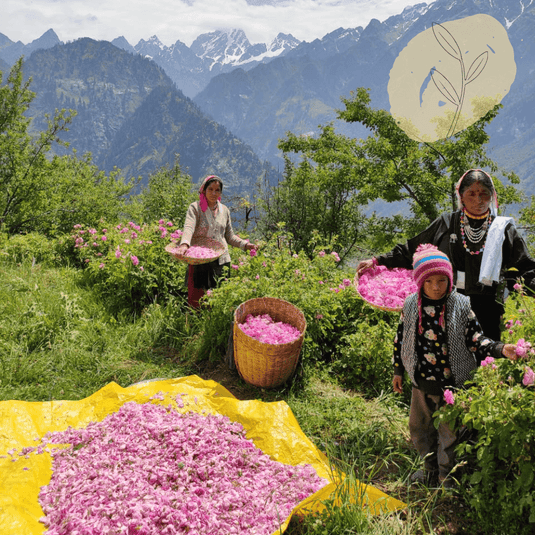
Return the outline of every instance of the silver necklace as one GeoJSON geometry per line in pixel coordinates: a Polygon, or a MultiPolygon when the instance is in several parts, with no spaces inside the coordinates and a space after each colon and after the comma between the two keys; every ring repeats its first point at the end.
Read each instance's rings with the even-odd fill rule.
{"type": "Polygon", "coordinates": [[[471,227],[470,222],[468,216],[466,218],[464,213],[462,213],[463,219],[464,232],[469,241],[475,244],[479,243],[483,239],[486,234],[489,222],[490,213],[483,224],[480,228],[476,230],[471,227]]]}

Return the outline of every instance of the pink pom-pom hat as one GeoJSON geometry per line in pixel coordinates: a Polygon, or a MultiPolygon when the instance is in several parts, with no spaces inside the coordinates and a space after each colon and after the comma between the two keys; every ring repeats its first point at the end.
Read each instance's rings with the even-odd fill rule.
{"type": "MultiPolygon", "coordinates": [[[[418,288],[418,297],[419,319],[418,331],[421,335],[423,331],[422,322],[422,298],[423,286],[426,279],[433,275],[444,275],[448,277],[449,284],[448,291],[450,293],[453,286],[453,270],[452,265],[447,255],[439,250],[437,247],[431,244],[420,244],[413,255],[413,276],[418,288]]],[[[439,317],[439,324],[444,327],[444,321],[445,305],[439,317]]]]}

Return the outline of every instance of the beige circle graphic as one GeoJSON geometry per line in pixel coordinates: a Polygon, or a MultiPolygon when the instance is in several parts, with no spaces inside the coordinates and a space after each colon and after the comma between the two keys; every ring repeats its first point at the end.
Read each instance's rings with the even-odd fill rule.
{"type": "Polygon", "coordinates": [[[449,137],[471,125],[501,101],[508,92],[515,78],[516,68],[513,49],[504,27],[494,18],[488,15],[481,14],[461,19],[433,25],[413,38],[397,57],[391,70],[388,86],[391,112],[399,126],[414,140],[430,142],[449,137]]]}

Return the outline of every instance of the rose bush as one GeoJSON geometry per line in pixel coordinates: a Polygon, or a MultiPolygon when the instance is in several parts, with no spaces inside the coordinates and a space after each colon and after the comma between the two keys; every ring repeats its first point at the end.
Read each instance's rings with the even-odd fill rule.
{"type": "Polygon", "coordinates": [[[473,381],[466,390],[456,391],[454,399],[437,413],[437,422],[445,421],[455,428],[468,430],[474,438],[460,443],[457,449],[460,458],[468,465],[462,476],[467,499],[474,511],[484,532],[529,534],[535,529],[535,389],[533,373],[535,366],[535,350],[530,342],[517,335],[535,334],[535,304],[520,293],[511,296],[506,303],[506,329],[503,341],[516,344],[517,360],[486,358],[477,370],[473,381]]]}
{"type": "Polygon", "coordinates": [[[72,233],[58,241],[64,256],[77,266],[82,268],[82,279],[100,294],[108,307],[114,311],[128,309],[137,312],[149,303],[156,302],[165,302],[184,293],[185,289],[184,282],[186,265],[178,262],[165,251],[165,246],[181,237],[181,231],[170,221],[161,220],[153,224],[138,225],[132,221],[109,226],[103,220],[95,227],[74,226],[72,233]]]}

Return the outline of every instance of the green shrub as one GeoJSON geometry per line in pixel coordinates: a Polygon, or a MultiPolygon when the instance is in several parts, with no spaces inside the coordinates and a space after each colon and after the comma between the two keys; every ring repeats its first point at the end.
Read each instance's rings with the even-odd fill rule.
{"type": "Polygon", "coordinates": [[[346,383],[358,388],[361,392],[377,394],[383,391],[389,393],[392,389],[392,365],[393,343],[397,326],[398,315],[393,313],[387,313],[365,305],[362,309],[359,319],[348,334],[344,335],[341,340],[338,360],[337,371],[344,379],[346,383]]]}
{"type": "Polygon", "coordinates": [[[486,359],[476,372],[472,386],[456,393],[453,405],[445,405],[438,414],[438,421],[446,421],[456,428],[464,427],[475,432],[475,440],[462,442],[458,447],[459,456],[466,461],[469,468],[462,477],[467,485],[467,498],[485,532],[531,534],[535,528],[535,469],[534,465],[535,445],[535,389],[533,374],[535,367],[535,351],[525,339],[518,340],[520,334],[529,333],[533,337],[535,330],[535,302],[516,292],[507,300],[505,341],[524,347],[526,353],[515,362],[505,359],[496,360],[486,359]]]}
{"type": "Polygon", "coordinates": [[[165,251],[165,247],[181,236],[181,231],[176,228],[173,223],[160,220],[160,222],[141,226],[131,222],[108,227],[103,222],[96,228],[86,228],[76,224],[71,235],[60,240],[60,246],[64,255],[77,266],[83,269],[83,280],[97,292],[112,311],[129,310],[139,313],[147,304],[155,302],[165,303],[172,297],[183,296],[186,265],[178,262],[165,251]]]}
{"type": "Polygon", "coordinates": [[[1,241],[2,253],[5,259],[18,263],[28,260],[34,264],[45,263],[52,265],[58,262],[58,254],[54,247],[54,242],[42,234],[38,233],[30,233],[26,234],[14,235],[1,241]]]}
{"type": "Polygon", "coordinates": [[[204,301],[208,306],[203,309],[205,320],[204,343],[200,353],[206,357],[219,355],[226,346],[233,320],[234,311],[238,305],[252,298],[266,296],[283,299],[292,303],[302,311],[307,321],[307,328],[300,360],[305,364],[326,363],[349,386],[373,385],[386,383],[385,374],[391,359],[393,339],[393,324],[397,324],[397,319],[392,314],[372,309],[365,304],[352,286],[351,275],[338,268],[338,256],[331,246],[317,244],[312,249],[311,259],[303,253],[293,253],[287,246],[287,242],[279,236],[275,236],[253,257],[241,253],[234,258],[228,279],[218,288],[209,293],[204,301]]]}

